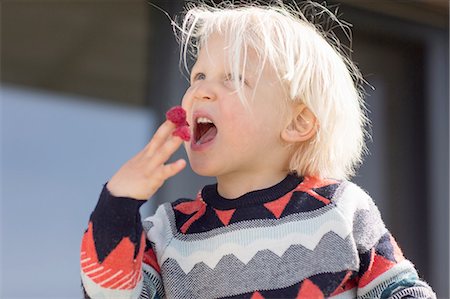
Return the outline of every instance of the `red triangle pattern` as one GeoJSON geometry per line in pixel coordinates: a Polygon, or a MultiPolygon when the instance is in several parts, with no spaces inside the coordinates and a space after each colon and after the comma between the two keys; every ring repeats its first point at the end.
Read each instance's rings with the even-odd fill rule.
{"type": "Polygon", "coordinates": [[[292,196],[292,192],[288,193],[282,197],[274,201],[270,202],[264,204],[264,207],[270,211],[277,219],[279,218],[289,202],[292,196]]]}
{"type": "Polygon", "coordinates": [[[352,275],[352,271],[348,271],[346,275],[339,286],[334,290],[332,294],[330,294],[330,297],[332,297],[357,287],[358,281],[357,282],[357,277],[350,279],[352,275]]]}
{"type": "Polygon", "coordinates": [[[300,185],[308,189],[319,188],[338,183],[338,181],[330,179],[324,179],[317,177],[310,176],[306,176],[300,185]]]}
{"type": "Polygon", "coordinates": [[[264,297],[257,291],[255,292],[254,292],[250,298],[251,299],[264,299],[264,297]]]}
{"type": "Polygon", "coordinates": [[[180,203],[174,207],[174,209],[186,215],[189,215],[194,213],[198,211],[205,205],[204,202],[198,199],[197,199],[193,201],[189,201],[180,203]]]}
{"type": "Polygon", "coordinates": [[[324,295],[318,286],[316,285],[308,279],[305,279],[302,284],[298,294],[297,295],[297,299],[305,298],[312,299],[320,299],[324,298],[324,295]]]}
{"type": "Polygon", "coordinates": [[[200,202],[199,209],[181,226],[180,230],[183,234],[187,232],[187,231],[191,225],[205,214],[206,210],[206,205],[203,201],[197,200],[193,202],[200,202]]]}
{"type": "Polygon", "coordinates": [[[317,188],[325,187],[326,186],[337,183],[337,181],[333,180],[326,179],[322,179],[315,177],[305,177],[301,184],[296,188],[297,191],[301,191],[306,193],[312,196],[325,204],[329,204],[331,201],[328,199],[320,195],[312,189],[317,188]]]}
{"type": "Polygon", "coordinates": [[[372,261],[368,269],[360,279],[359,283],[359,287],[364,287],[376,278],[391,268],[395,265],[395,263],[379,255],[375,254],[373,258],[373,264],[372,261]]]}
{"type": "Polygon", "coordinates": [[[128,237],[124,237],[105,259],[100,263],[97,255],[93,233],[93,223],[89,222],[88,230],[84,235],[82,240],[81,251],[86,253],[82,257],[81,266],[81,270],[95,282],[105,288],[127,290],[134,289],[141,278],[141,271],[143,256],[145,245],[145,233],[142,233],[140,242],[138,255],[134,259],[135,245],[128,237]],[[84,262],[83,260],[89,258],[91,259],[84,262]],[[128,280],[123,278],[128,276],[128,280]]]}
{"type": "Polygon", "coordinates": [[[220,210],[214,209],[215,212],[222,223],[226,226],[228,225],[233,215],[236,210],[237,209],[227,210],[220,210]]]}

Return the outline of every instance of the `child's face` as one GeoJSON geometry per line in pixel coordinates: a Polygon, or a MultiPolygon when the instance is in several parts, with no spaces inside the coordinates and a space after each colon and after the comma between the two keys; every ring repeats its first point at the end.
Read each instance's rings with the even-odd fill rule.
{"type": "Polygon", "coordinates": [[[222,37],[217,34],[213,34],[201,50],[197,60],[191,71],[191,84],[183,98],[183,106],[187,111],[187,119],[193,134],[190,143],[185,145],[192,169],[198,174],[206,176],[219,176],[272,172],[287,168],[288,152],[281,140],[280,133],[286,123],[283,119],[283,103],[285,95],[281,84],[274,70],[266,65],[258,81],[257,67],[259,63],[258,58],[253,50],[249,49],[247,59],[247,66],[245,72],[245,83],[242,90],[243,94],[248,100],[248,109],[242,103],[229,77],[230,71],[228,66],[226,45],[222,37]]]}

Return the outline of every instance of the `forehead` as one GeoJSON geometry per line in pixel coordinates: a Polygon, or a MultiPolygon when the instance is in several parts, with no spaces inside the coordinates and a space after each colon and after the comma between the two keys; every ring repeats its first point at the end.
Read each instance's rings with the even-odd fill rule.
{"type": "Polygon", "coordinates": [[[202,43],[195,63],[191,70],[191,76],[194,76],[197,72],[205,73],[208,75],[212,74],[225,75],[231,74],[234,78],[242,77],[250,84],[252,88],[257,88],[262,84],[270,88],[277,88],[284,85],[280,75],[274,67],[254,48],[248,45],[230,42],[223,34],[213,33],[202,43]]]}
{"type": "Polygon", "coordinates": [[[200,46],[194,66],[205,65],[218,67],[222,66],[226,68],[234,67],[237,62],[240,70],[244,69],[247,71],[256,71],[261,66],[261,62],[258,57],[256,50],[242,42],[234,41],[230,41],[230,38],[222,34],[217,33],[213,33],[203,40],[200,46]]]}
{"type": "Polygon", "coordinates": [[[191,70],[191,75],[198,71],[202,71],[214,70],[233,74],[233,72],[248,79],[253,80],[254,84],[260,83],[260,79],[266,83],[273,83],[281,81],[276,69],[269,63],[267,59],[253,47],[245,43],[244,40],[238,40],[230,38],[225,35],[217,33],[212,33],[201,43],[195,63],[191,70]]]}

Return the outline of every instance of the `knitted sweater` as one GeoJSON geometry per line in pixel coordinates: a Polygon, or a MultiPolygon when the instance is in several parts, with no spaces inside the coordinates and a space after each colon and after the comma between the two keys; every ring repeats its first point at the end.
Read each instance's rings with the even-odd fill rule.
{"type": "Polygon", "coordinates": [[[412,263],[405,259],[396,242],[384,225],[377,208],[369,196],[354,184],[346,181],[320,180],[311,177],[301,178],[291,175],[273,187],[248,193],[234,200],[223,199],[217,192],[217,184],[204,187],[195,200],[185,199],[161,205],[154,215],[141,222],[139,208],[144,201],[114,197],[104,188],[82,240],[81,259],[81,275],[86,297],[97,298],[275,298],[436,298],[428,284],[420,280],[412,263]]]}

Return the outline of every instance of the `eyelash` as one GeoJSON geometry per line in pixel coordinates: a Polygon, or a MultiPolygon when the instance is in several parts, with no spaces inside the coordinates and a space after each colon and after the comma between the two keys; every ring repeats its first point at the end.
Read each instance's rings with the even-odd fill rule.
{"type": "MultiPolygon", "coordinates": [[[[206,77],[207,76],[203,73],[196,73],[192,81],[194,82],[198,80],[204,80],[206,77]],[[200,78],[201,77],[203,78],[200,78]]],[[[233,80],[231,74],[229,74],[226,76],[226,80],[228,81],[232,81],[233,80]]],[[[239,75],[239,81],[242,81],[242,77],[243,76],[239,75]]],[[[243,83],[248,86],[248,84],[246,80],[245,79],[243,83]]]]}
{"type": "Polygon", "coordinates": [[[204,80],[204,78],[207,76],[203,73],[196,73],[198,74],[194,74],[196,75],[194,76],[192,81],[203,80],[204,80]],[[198,78],[201,76],[203,76],[203,79],[198,78]]]}
{"type": "MultiPolygon", "coordinates": [[[[233,79],[231,75],[232,74],[228,74],[226,77],[226,80],[233,81],[233,79]]],[[[243,81],[242,80],[242,75],[239,75],[239,82],[243,81]]],[[[244,82],[246,85],[245,79],[244,82]]]]}

